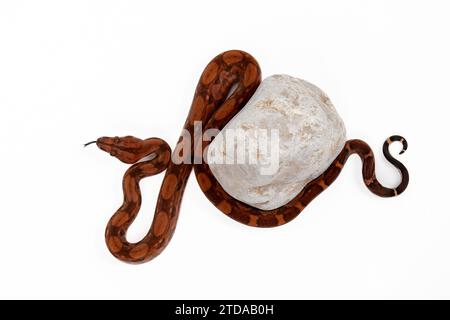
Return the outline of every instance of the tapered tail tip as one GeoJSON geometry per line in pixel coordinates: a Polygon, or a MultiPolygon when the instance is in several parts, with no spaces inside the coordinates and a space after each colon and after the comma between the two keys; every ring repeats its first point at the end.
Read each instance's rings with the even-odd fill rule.
{"type": "Polygon", "coordinates": [[[399,153],[400,155],[403,154],[403,152],[404,154],[408,147],[408,144],[406,140],[406,139],[401,136],[397,135],[394,135],[386,139],[385,144],[388,146],[394,142],[397,141],[401,142],[403,147],[401,151],[399,153]]]}

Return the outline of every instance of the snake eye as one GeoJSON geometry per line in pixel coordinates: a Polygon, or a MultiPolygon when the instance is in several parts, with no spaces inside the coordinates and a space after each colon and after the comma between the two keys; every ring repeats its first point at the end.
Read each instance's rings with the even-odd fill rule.
{"type": "Polygon", "coordinates": [[[116,150],[114,149],[112,149],[110,153],[111,156],[116,156],[117,154],[116,150]]]}
{"type": "Polygon", "coordinates": [[[120,142],[120,138],[117,136],[115,136],[113,142],[115,144],[119,143],[120,142]]]}

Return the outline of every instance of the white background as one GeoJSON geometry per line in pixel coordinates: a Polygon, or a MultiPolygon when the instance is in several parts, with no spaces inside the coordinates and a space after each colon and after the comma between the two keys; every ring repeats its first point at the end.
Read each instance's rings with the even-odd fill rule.
{"type": "MultiPolygon", "coordinates": [[[[448,156],[450,45],[450,5],[445,1],[113,1],[0,1],[0,247],[0,298],[346,298],[450,298],[450,211],[448,207],[448,156]],[[407,191],[398,198],[384,199],[372,195],[363,185],[360,160],[353,156],[334,185],[313,201],[295,221],[275,229],[257,229],[238,224],[218,211],[201,192],[193,176],[187,187],[175,236],[165,251],[153,261],[140,265],[129,265],[114,259],[104,245],[104,225],[122,201],[121,178],[127,166],[93,147],[84,149],[81,144],[103,135],[133,135],[143,138],[159,136],[174,146],[186,117],[199,75],[212,56],[233,48],[249,51],[260,63],[264,76],[282,72],[310,81],[326,91],[347,125],[348,137],[366,140],[376,152],[378,178],[387,186],[395,186],[400,180],[398,173],[381,156],[381,144],[391,133],[405,135],[411,148],[399,158],[409,168],[411,179],[407,191]]],[[[135,242],[148,231],[162,178],[161,174],[143,181],[143,209],[128,235],[135,242]]],[[[391,151],[401,150],[396,144],[391,151]]]]}

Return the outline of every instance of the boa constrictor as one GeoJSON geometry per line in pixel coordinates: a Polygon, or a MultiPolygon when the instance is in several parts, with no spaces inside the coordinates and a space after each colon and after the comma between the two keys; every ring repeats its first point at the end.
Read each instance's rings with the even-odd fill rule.
{"type": "MultiPolygon", "coordinates": [[[[391,197],[399,195],[406,189],[409,179],[408,171],[402,163],[392,157],[388,149],[390,144],[395,141],[400,141],[403,145],[402,154],[407,148],[407,142],[402,136],[394,135],[387,139],[382,147],[385,158],[400,171],[402,176],[401,183],[395,188],[387,188],[381,185],[376,178],[374,155],[368,144],[360,140],[348,140],[342,150],[325,172],[305,186],[303,190],[287,204],[279,208],[267,211],[255,208],[237,200],[227,194],[212,174],[207,163],[193,164],[187,163],[175,164],[171,157],[171,148],[164,140],[157,138],[142,140],[131,136],[121,137],[102,137],[94,141],[100,149],[109,153],[125,163],[133,164],[125,173],[123,179],[123,204],[113,215],[107,224],[105,236],[108,249],[117,258],[125,262],[138,263],[149,261],[161,253],[168,244],[174,233],[180,209],[181,200],[189,177],[193,167],[200,188],[209,200],[223,213],[241,223],[256,227],[273,227],[282,225],[292,220],[318,195],[323,191],[337,178],[350,155],[357,154],[362,160],[362,175],[365,184],[370,191],[381,197],[391,197]],[[141,204],[141,196],[139,180],[162,172],[166,171],[159,194],[152,224],[146,236],[137,243],[129,243],[126,238],[127,230],[137,215],[141,204]],[[154,156],[149,160],[142,160],[150,155],[154,156]]],[[[206,67],[201,76],[197,86],[190,111],[184,125],[185,130],[194,136],[194,121],[201,121],[204,125],[204,130],[215,128],[221,130],[234,115],[246,104],[261,82],[261,72],[257,61],[248,53],[233,49],[216,56],[206,67]],[[233,86],[234,90],[229,94],[233,86]]],[[[202,151],[210,144],[204,141],[201,145],[202,151]]],[[[182,141],[180,136],[176,151],[182,141]]]]}

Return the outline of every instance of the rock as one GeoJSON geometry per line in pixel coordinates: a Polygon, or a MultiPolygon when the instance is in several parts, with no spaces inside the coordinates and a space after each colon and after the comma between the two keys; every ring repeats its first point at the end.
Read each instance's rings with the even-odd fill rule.
{"type": "Polygon", "coordinates": [[[226,192],[235,198],[254,207],[265,210],[271,210],[282,206],[294,198],[304,187],[309,182],[324,172],[342,149],[346,140],[346,132],[344,124],[327,95],[317,87],[305,81],[286,75],[274,75],[265,79],[247,104],[224,128],[211,143],[207,151],[207,160],[213,174],[226,192]],[[232,138],[234,133],[239,139],[232,138]]]}

